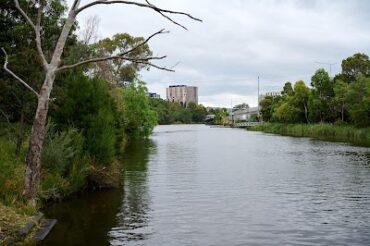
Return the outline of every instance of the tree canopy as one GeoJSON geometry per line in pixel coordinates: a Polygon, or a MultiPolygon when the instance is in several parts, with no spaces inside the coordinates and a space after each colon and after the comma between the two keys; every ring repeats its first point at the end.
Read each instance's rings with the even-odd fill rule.
{"type": "Polygon", "coordinates": [[[280,97],[275,98],[269,97],[264,98],[260,103],[260,110],[262,118],[265,121],[288,123],[298,123],[307,122],[312,123],[319,122],[342,123],[348,123],[353,124],[359,127],[367,127],[370,125],[369,90],[370,83],[369,64],[369,59],[367,55],[358,53],[343,60],[341,73],[333,79],[330,78],[328,73],[323,69],[317,69],[311,79],[311,88],[307,86],[303,81],[297,81],[292,89],[290,81],[285,84],[280,97]]]}

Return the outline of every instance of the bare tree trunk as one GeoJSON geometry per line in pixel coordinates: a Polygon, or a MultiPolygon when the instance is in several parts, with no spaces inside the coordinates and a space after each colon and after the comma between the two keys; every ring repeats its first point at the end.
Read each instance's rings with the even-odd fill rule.
{"type": "Polygon", "coordinates": [[[37,109],[30,138],[29,143],[29,149],[26,157],[26,161],[24,190],[24,194],[29,201],[35,202],[37,191],[41,170],[41,158],[42,148],[44,140],[45,130],[46,123],[49,105],[49,99],[52,87],[54,81],[55,75],[49,73],[41,90],[40,96],[39,96],[37,109]]]}
{"type": "MultiPolygon", "coordinates": [[[[63,51],[65,44],[76,17],[76,12],[72,9],[69,13],[68,17],[64,25],[60,36],[59,37],[51,62],[46,67],[46,73],[45,80],[38,97],[38,104],[29,143],[29,149],[26,158],[26,162],[24,186],[24,194],[34,205],[37,194],[37,190],[41,171],[41,156],[44,139],[47,116],[49,107],[50,97],[57,70],[60,64],[63,51]]],[[[77,5],[80,0],[76,0],[77,5]]]]}

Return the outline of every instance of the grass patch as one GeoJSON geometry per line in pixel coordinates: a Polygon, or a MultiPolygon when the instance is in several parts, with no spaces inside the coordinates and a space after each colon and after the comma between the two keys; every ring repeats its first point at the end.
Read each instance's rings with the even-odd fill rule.
{"type": "Polygon", "coordinates": [[[349,125],[320,124],[292,124],[270,123],[264,123],[264,124],[248,127],[248,130],[255,131],[260,131],[268,133],[278,134],[287,136],[302,137],[309,137],[322,140],[340,142],[346,142],[355,145],[359,146],[370,147],[370,128],[357,128],[353,126],[349,125]]]}
{"type": "Polygon", "coordinates": [[[27,211],[26,211],[22,209],[16,209],[12,207],[8,207],[3,205],[0,203],[0,244],[6,238],[13,235],[14,231],[15,231],[23,227],[30,220],[32,216],[31,215],[33,214],[30,214],[31,210],[27,211]]]}
{"type": "Polygon", "coordinates": [[[22,146],[21,154],[17,155],[16,150],[15,143],[9,139],[0,137],[0,200],[5,206],[16,207],[22,207],[25,203],[22,194],[23,190],[24,170],[24,161],[26,146],[22,146]]]}

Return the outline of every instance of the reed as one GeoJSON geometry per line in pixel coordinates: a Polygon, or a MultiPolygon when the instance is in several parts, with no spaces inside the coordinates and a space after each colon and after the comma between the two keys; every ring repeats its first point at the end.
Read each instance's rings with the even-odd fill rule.
{"type": "Polygon", "coordinates": [[[340,142],[345,142],[350,143],[354,145],[361,146],[370,147],[370,128],[357,128],[351,125],[320,124],[292,124],[270,123],[265,123],[257,126],[248,127],[248,130],[255,131],[260,131],[268,133],[278,134],[287,136],[302,137],[309,137],[322,140],[340,142]]]}

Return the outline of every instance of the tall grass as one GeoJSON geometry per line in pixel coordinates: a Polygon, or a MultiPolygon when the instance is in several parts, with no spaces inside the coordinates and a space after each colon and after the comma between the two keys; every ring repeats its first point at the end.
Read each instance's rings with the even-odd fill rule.
{"type": "Polygon", "coordinates": [[[361,146],[370,147],[370,128],[357,128],[353,126],[349,125],[320,124],[292,124],[270,123],[266,123],[256,126],[248,127],[248,130],[256,131],[260,131],[277,134],[289,136],[302,137],[309,137],[322,140],[341,142],[347,142],[356,145],[361,146]]]}
{"type": "Polygon", "coordinates": [[[24,202],[22,194],[23,188],[24,168],[24,164],[25,148],[22,148],[21,154],[17,155],[15,154],[16,144],[12,141],[5,137],[1,137],[0,140],[0,202],[7,206],[13,206],[20,207],[24,202]]]}
{"type": "MultiPolygon", "coordinates": [[[[45,201],[54,200],[59,200],[74,193],[82,190],[89,185],[100,188],[118,187],[121,179],[121,164],[115,159],[108,164],[102,165],[98,159],[94,156],[90,156],[84,149],[84,138],[82,134],[75,129],[71,128],[61,131],[57,131],[52,123],[48,123],[47,130],[41,157],[42,169],[40,182],[38,190],[38,198],[40,207],[45,201]]],[[[28,146],[28,137],[25,137],[19,154],[16,150],[16,141],[14,141],[14,130],[15,125],[7,124],[9,125],[1,125],[0,134],[0,204],[10,207],[27,209],[28,204],[23,196],[24,166],[24,162],[28,146]]]]}

